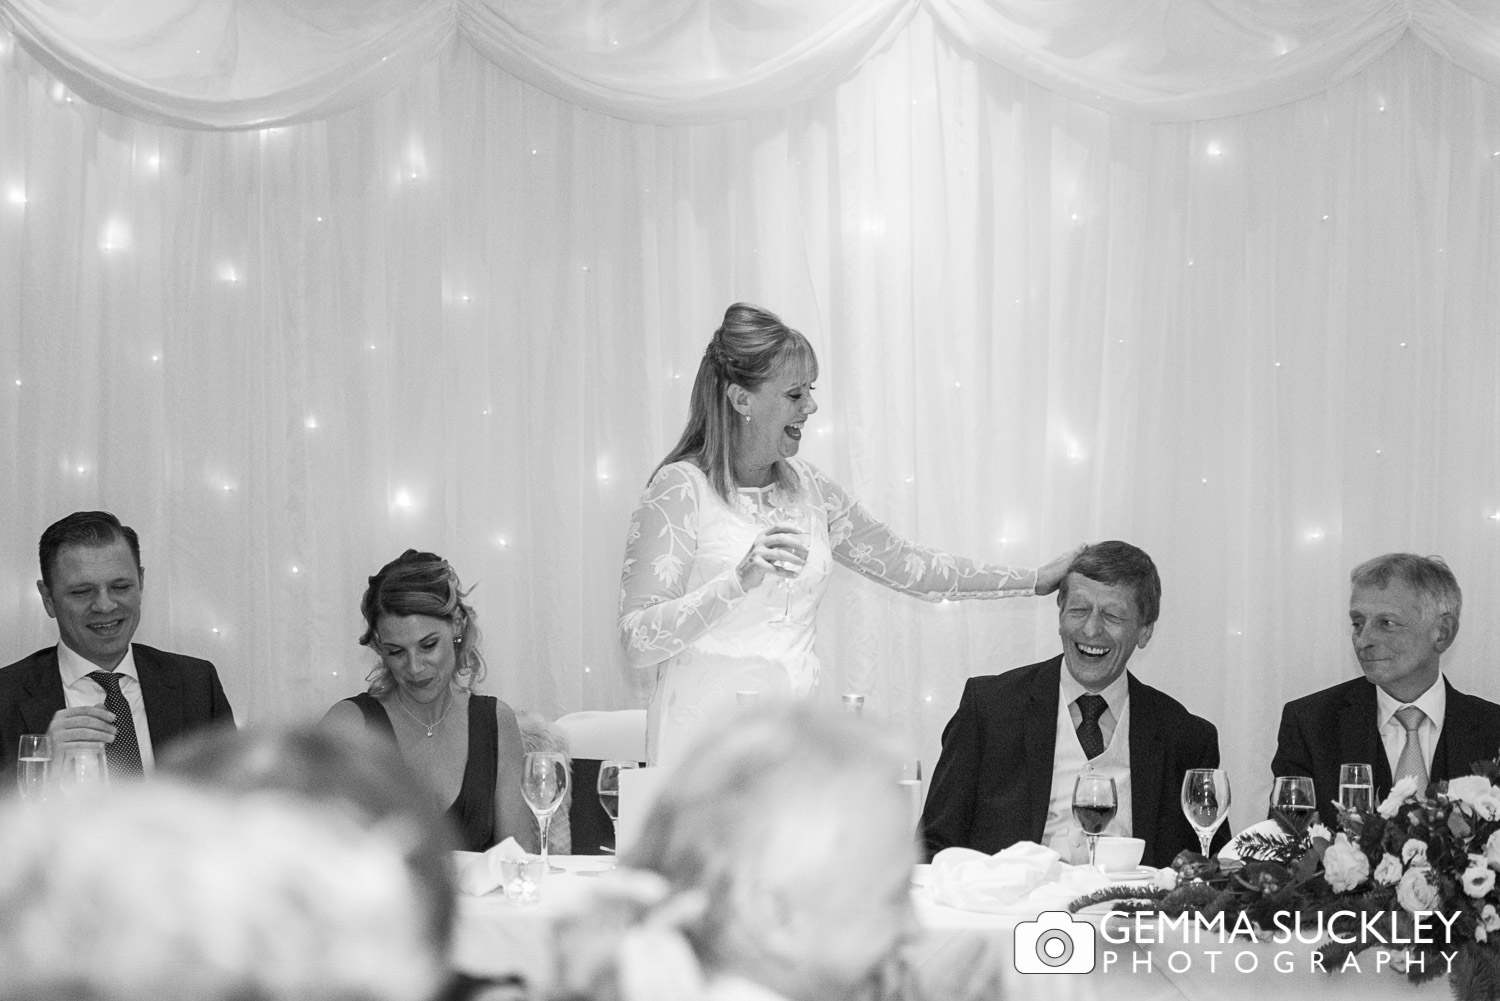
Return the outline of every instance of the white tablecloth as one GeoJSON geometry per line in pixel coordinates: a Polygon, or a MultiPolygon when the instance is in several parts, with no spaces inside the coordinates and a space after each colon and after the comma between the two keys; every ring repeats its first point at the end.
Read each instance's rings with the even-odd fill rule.
{"type": "MultiPolygon", "coordinates": [[[[1044,1001],[1267,1001],[1274,998],[1388,999],[1392,1001],[1428,1001],[1449,995],[1445,979],[1414,988],[1388,969],[1375,973],[1372,960],[1364,960],[1363,972],[1331,975],[1308,971],[1309,946],[1238,943],[1184,949],[1180,944],[1117,945],[1098,938],[1099,961],[1092,975],[1020,974],[1014,969],[1014,932],[1022,917],[965,911],[935,903],[924,887],[913,885],[913,902],[922,932],[911,953],[918,974],[927,985],[954,984],[954,991],[929,991],[929,996],[961,1000],[959,985],[986,981],[999,984],[1005,998],[1044,1001]],[[1276,954],[1291,950],[1294,972],[1278,972],[1276,954]],[[1233,966],[1252,967],[1254,972],[1237,972],[1233,966]],[[1209,957],[1209,950],[1222,950],[1221,956],[1209,957]]],[[[453,958],[459,970],[478,976],[522,975],[539,995],[553,981],[550,924],[556,916],[585,898],[599,873],[612,864],[607,856],[571,856],[552,859],[567,872],[547,877],[539,904],[524,906],[509,904],[499,892],[480,897],[459,894],[453,958]]],[[[473,855],[459,852],[460,863],[473,855]]]]}

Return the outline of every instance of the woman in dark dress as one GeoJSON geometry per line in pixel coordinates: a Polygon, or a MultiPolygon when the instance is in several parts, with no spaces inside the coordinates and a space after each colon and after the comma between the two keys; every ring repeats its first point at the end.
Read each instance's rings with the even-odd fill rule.
{"type": "Polygon", "coordinates": [[[459,848],[480,852],[511,835],[528,851],[538,850],[531,815],[521,795],[520,781],[524,750],[514,711],[498,698],[472,693],[485,671],[474,610],[465,603],[458,576],[444,559],[430,553],[408,550],[370,579],[360,607],[367,625],[359,643],[372,649],[380,659],[369,675],[369,691],[336,703],[319,725],[336,734],[370,730],[389,739],[457,829],[459,848]]]}

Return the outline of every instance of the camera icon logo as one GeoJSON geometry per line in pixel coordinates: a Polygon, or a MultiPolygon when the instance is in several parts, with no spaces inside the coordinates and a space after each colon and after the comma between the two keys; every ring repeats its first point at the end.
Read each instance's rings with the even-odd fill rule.
{"type": "Polygon", "coordinates": [[[1019,923],[1014,930],[1014,966],[1019,973],[1060,974],[1091,973],[1096,965],[1097,931],[1089,921],[1077,919],[1067,912],[1049,911],[1040,914],[1036,920],[1019,923]]]}

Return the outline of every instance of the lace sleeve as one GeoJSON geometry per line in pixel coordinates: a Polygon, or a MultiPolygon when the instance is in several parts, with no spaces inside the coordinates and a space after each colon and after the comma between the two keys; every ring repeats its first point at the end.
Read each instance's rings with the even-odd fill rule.
{"type": "Polygon", "coordinates": [[[649,667],[677,654],[746,596],[733,566],[690,591],[688,585],[697,546],[699,496],[697,485],[687,471],[675,465],[665,467],[654,477],[630,523],[621,586],[618,625],[621,642],[631,667],[649,667]]]}
{"type": "Polygon", "coordinates": [[[1037,570],[982,563],[917,545],[898,536],[820,471],[807,467],[822,495],[827,513],[829,538],[836,561],[868,578],[899,591],[926,600],[993,598],[1033,595],[1037,570]]]}

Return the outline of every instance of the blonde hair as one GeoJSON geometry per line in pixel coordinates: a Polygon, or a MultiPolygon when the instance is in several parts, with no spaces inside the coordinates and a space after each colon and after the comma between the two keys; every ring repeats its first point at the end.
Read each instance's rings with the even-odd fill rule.
{"type": "MultiPolygon", "coordinates": [[[[382,615],[404,616],[420,615],[447,621],[454,627],[456,666],[454,682],[460,689],[471,690],[484,678],[485,670],[476,612],[463,600],[470,593],[462,589],[458,576],[447,561],[435,554],[409,549],[368,579],[368,585],[361,601],[361,611],[367,625],[358,643],[375,651],[378,640],[377,623],[382,615]]],[[[382,658],[377,660],[367,677],[370,694],[378,698],[395,690],[395,682],[382,658]]]]}
{"type": "Polygon", "coordinates": [[[35,809],[0,812],[0,1001],[62,997],[100,1001],[302,1001],[335,997],[349,1001],[408,1001],[432,996],[444,976],[444,959],[434,951],[401,851],[388,839],[340,812],[279,794],[262,793],[233,798],[159,778],[150,783],[131,783],[80,801],[55,800],[35,809]]]}
{"type": "MultiPolygon", "coordinates": [[[[721,498],[728,502],[737,485],[732,462],[743,423],[728,398],[728,388],[734,384],[754,392],[787,364],[799,367],[808,383],[817,377],[818,363],[811,345],[800,332],[785,325],[777,315],[755,305],[741,302],[730,305],[706,348],[691,390],[689,420],[678,442],[656,469],[685,458],[697,464],[721,498]]],[[[776,481],[785,491],[797,489],[796,477],[780,459],[774,464],[776,481]]]]}

